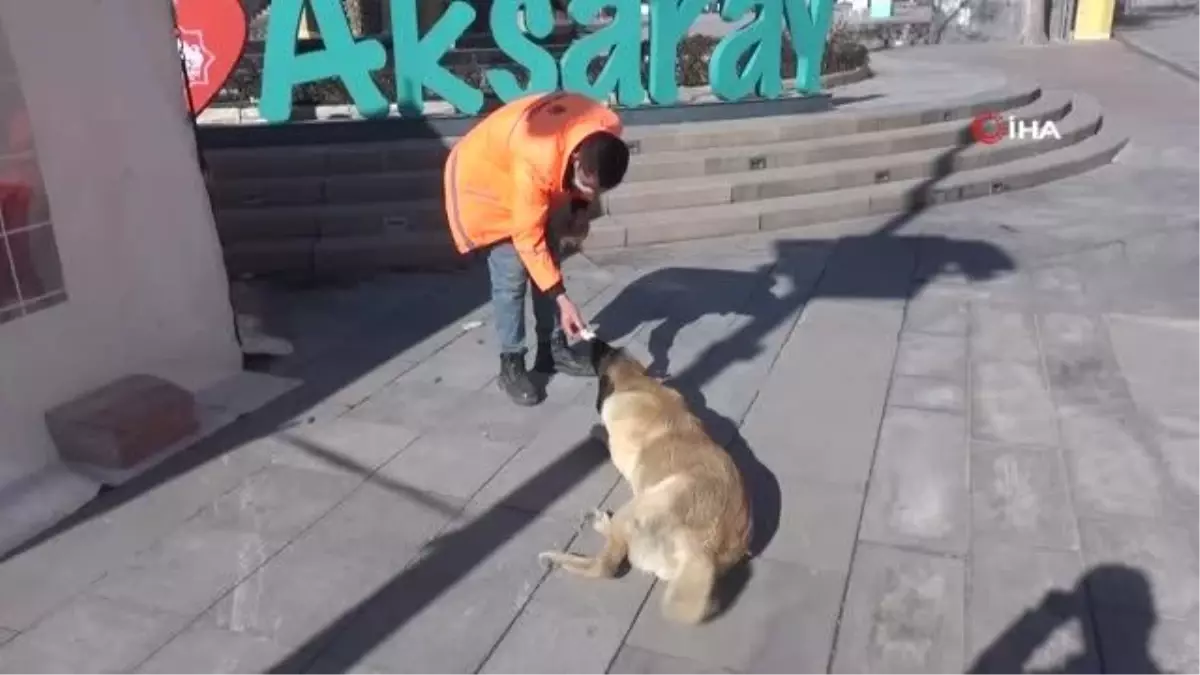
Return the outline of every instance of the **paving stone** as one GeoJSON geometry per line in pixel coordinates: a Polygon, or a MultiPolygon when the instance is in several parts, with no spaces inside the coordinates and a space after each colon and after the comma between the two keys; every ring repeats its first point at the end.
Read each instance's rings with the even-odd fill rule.
{"type": "Polygon", "coordinates": [[[1031,363],[1036,363],[1039,358],[1039,353],[1036,327],[1032,316],[1018,310],[1004,309],[977,303],[971,306],[971,339],[970,348],[971,358],[976,361],[1017,361],[1031,363]]]}
{"type": "Polygon", "coordinates": [[[398,380],[347,413],[350,418],[385,424],[394,424],[418,431],[422,431],[451,423],[474,391],[445,383],[422,384],[398,380]]]}
{"type": "Polygon", "coordinates": [[[432,355],[422,360],[418,366],[400,376],[395,382],[402,385],[423,384],[444,384],[469,390],[479,389],[495,378],[499,370],[499,355],[491,334],[483,331],[492,331],[490,318],[484,325],[463,335],[432,355]]]}
{"type": "Polygon", "coordinates": [[[953,291],[948,292],[940,288],[925,286],[911,299],[906,307],[904,325],[904,331],[953,336],[964,336],[968,333],[969,317],[968,301],[961,293],[953,291]]]}
{"type": "Polygon", "coordinates": [[[1200,354],[1197,349],[1197,321],[1173,321],[1148,317],[1109,315],[1107,322],[1113,351],[1133,397],[1141,409],[1159,417],[1178,417],[1195,419],[1200,400],[1197,384],[1200,370],[1200,354]]]}
{"type": "Polygon", "coordinates": [[[365,474],[376,470],[399,453],[417,438],[418,433],[404,427],[391,424],[379,424],[351,418],[340,418],[291,427],[274,435],[269,448],[271,463],[319,471],[342,472],[365,474]]]}
{"type": "Polygon", "coordinates": [[[191,618],[129,605],[98,597],[82,595],[31,629],[24,632],[0,649],[0,672],[14,673],[128,672],[182,629],[191,618]]]}
{"type": "Polygon", "coordinates": [[[0,628],[0,647],[10,641],[19,634],[15,631],[4,628],[0,628]]]}
{"type": "Polygon", "coordinates": [[[1008,443],[1058,446],[1058,431],[1053,401],[1037,366],[1012,361],[975,363],[972,381],[972,436],[979,440],[1008,443]]]}
{"type": "Polygon", "coordinates": [[[966,341],[962,338],[954,336],[939,336],[916,333],[905,333],[901,339],[896,357],[895,373],[899,375],[932,377],[955,382],[963,382],[966,376],[966,341]]]}
{"type": "Polygon", "coordinates": [[[741,427],[741,434],[749,448],[781,480],[792,477],[861,488],[865,485],[894,356],[900,320],[899,311],[888,308],[856,307],[831,307],[828,302],[824,307],[809,307],[779,355],[741,427]]]}
{"type": "Polygon", "coordinates": [[[1168,475],[1178,489],[1186,493],[1185,501],[1194,507],[1197,503],[1197,494],[1200,488],[1200,440],[1196,436],[1172,437],[1164,434],[1160,437],[1157,445],[1166,465],[1168,475]]]}
{"type": "Polygon", "coordinates": [[[228,452],[177,477],[159,488],[150,490],[106,513],[105,517],[90,519],[0,565],[0,625],[23,631],[104,575],[108,569],[126,563],[132,554],[145,549],[250,475],[264,466],[266,459],[260,454],[245,452],[239,449],[228,452]]]}
{"type": "Polygon", "coordinates": [[[513,443],[488,439],[477,430],[441,431],[427,433],[379,470],[379,475],[425,491],[433,492],[461,499],[469,499],[507,462],[516,455],[521,446],[513,443]]]}
{"type": "Polygon", "coordinates": [[[804,481],[788,481],[780,486],[781,500],[778,529],[760,555],[770,559],[799,564],[814,570],[847,574],[856,537],[863,500],[863,493],[855,488],[804,481]]]}
{"type": "Polygon", "coordinates": [[[966,410],[965,377],[957,382],[935,378],[898,375],[893,379],[888,396],[888,405],[892,407],[908,407],[962,413],[966,410]]]}
{"type": "Polygon", "coordinates": [[[1144,444],[1142,434],[1130,426],[1138,422],[1108,415],[1080,413],[1062,420],[1064,455],[1067,461],[1077,508],[1081,516],[1126,515],[1153,517],[1164,513],[1164,484],[1154,458],[1154,449],[1144,444]]]}
{"type": "Polygon", "coordinates": [[[972,447],[971,471],[973,531],[978,535],[984,535],[1016,543],[1062,550],[1078,550],[1079,542],[1075,515],[1062,462],[1056,451],[975,443],[972,447]]]}
{"type": "Polygon", "coordinates": [[[196,404],[206,408],[219,409],[235,415],[243,415],[259,409],[301,384],[299,380],[250,371],[242,371],[210,386],[197,394],[196,404]]]}
{"type": "MultiPolygon", "coordinates": [[[[419,362],[414,360],[405,353],[381,362],[377,361],[363,373],[349,382],[345,382],[346,375],[338,376],[342,382],[336,385],[336,389],[325,397],[320,405],[339,408],[343,412],[359,405],[373,395],[389,386],[403,374],[413,369],[419,362]]],[[[340,373],[345,373],[346,365],[343,359],[335,357],[326,360],[331,369],[338,369],[340,373]]]]}
{"type": "Polygon", "coordinates": [[[1044,550],[986,538],[975,542],[970,561],[970,585],[967,600],[968,626],[967,672],[1071,672],[1088,673],[1101,672],[1097,651],[1092,639],[1093,631],[1086,596],[1081,581],[1083,566],[1079,553],[1044,550]]]}
{"type": "Polygon", "coordinates": [[[889,407],[884,417],[873,471],[865,500],[860,538],[867,541],[915,547],[950,554],[966,553],[969,534],[968,458],[965,419],[960,415],[938,412],[889,407]]]}
{"type": "Polygon", "coordinates": [[[168,536],[149,549],[139,554],[127,565],[111,572],[93,588],[92,592],[102,597],[174,612],[181,615],[198,615],[241,580],[250,575],[287,544],[286,540],[277,536],[265,536],[259,532],[231,530],[213,526],[203,519],[189,522],[182,530],[168,536]]]}
{"type": "Polygon", "coordinates": [[[1067,416],[1090,410],[1113,410],[1131,402],[1127,385],[1102,333],[1102,329],[1097,320],[1087,316],[1070,314],[1050,313],[1041,318],[1040,326],[1044,349],[1047,378],[1053,391],[1060,414],[1067,416]]]}
{"type": "Polygon", "coordinates": [[[473,506],[484,507],[500,503],[506,506],[535,513],[553,511],[567,519],[580,517],[600,504],[619,477],[610,460],[594,410],[580,406],[571,406],[545,423],[540,433],[489,480],[472,500],[473,506]]]}
{"type": "Polygon", "coordinates": [[[271,466],[250,477],[215,501],[198,514],[195,522],[217,529],[256,533],[265,538],[289,540],[316,521],[335,505],[351,493],[363,480],[362,476],[346,474],[342,475],[281,466],[271,466]]]}
{"type": "Polygon", "coordinates": [[[1086,309],[1094,304],[1083,273],[1070,264],[1061,264],[1036,268],[1029,271],[1031,289],[1039,303],[1047,306],[1086,309]]]}
{"type": "MultiPolygon", "coordinates": [[[[655,579],[634,569],[619,579],[605,580],[584,579],[559,570],[551,573],[537,590],[480,671],[490,673],[539,672],[548,673],[603,673],[613,659],[644,602],[655,579]]],[[[602,545],[602,538],[587,527],[568,549],[588,555],[594,555],[602,545]]]]}
{"type": "Polygon", "coordinates": [[[543,550],[562,548],[574,533],[577,524],[495,508],[466,515],[427,547],[425,554],[364,606],[342,621],[342,629],[313,667],[312,672],[342,672],[358,664],[367,664],[393,673],[476,672],[546,574],[536,557],[543,550]]]}
{"type": "Polygon", "coordinates": [[[625,641],[627,645],[697,662],[706,666],[726,668],[741,672],[817,672],[823,670],[827,661],[845,574],[810,570],[802,566],[758,558],[751,563],[750,579],[732,606],[721,615],[700,626],[685,626],[668,621],[660,610],[664,585],[658,583],[625,641]]]}
{"type": "Polygon", "coordinates": [[[175,637],[134,671],[140,673],[192,673],[199,674],[268,672],[273,665],[287,653],[286,648],[265,638],[222,630],[205,626],[192,626],[175,637]]]}
{"type": "Polygon", "coordinates": [[[667,655],[625,644],[621,649],[607,671],[608,673],[633,675],[640,674],[693,674],[697,673],[708,674],[733,673],[737,671],[724,668],[710,666],[688,659],[667,655]]]}
{"type": "Polygon", "coordinates": [[[1101,519],[1081,518],[1080,523],[1082,549],[1092,575],[1088,582],[1090,595],[1094,606],[1145,614],[1149,613],[1170,618],[1189,618],[1197,612],[1198,575],[1197,548],[1194,529],[1136,518],[1109,518],[1101,519]]]}
{"type": "Polygon", "coordinates": [[[200,619],[201,624],[241,634],[268,638],[275,644],[292,647],[320,631],[402,573],[407,563],[421,552],[422,545],[439,532],[464,506],[461,501],[413,490],[401,491],[389,485],[370,483],[361,488],[275,558],[237,586],[200,619]]]}
{"type": "Polygon", "coordinates": [[[1200,672],[1200,645],[1197,638],[1198,622],[1195,616],[1188,619],[1175,619],[1102,609],[1096,612],[1096,622],[1100,639],[1100,647],[1106,670],[1113,673],[1142,673],[1161,672],[1183,673],[1200,672]]]}
{"type": "Polygon", "coordinates": [[[964,569],[962,561],[863,542],[859,545],[852,568],[832,665],[832,672],[882,672],[905,673],[930,672],[961,673],[964,651],[963,623],[964,569]]]}
{"type": "Polygon", "coordinates": [[[466,397],[454,412],[433,425],[438,430],[460,431],[473,430],[485,438],[495,441],[523,445],[537,435],[543,425],[566,407],[567,402],[562,400],[543,401],[540,405],[528,407],[515,405],[499,388],[493,386],[474,392],[466,397]]]}

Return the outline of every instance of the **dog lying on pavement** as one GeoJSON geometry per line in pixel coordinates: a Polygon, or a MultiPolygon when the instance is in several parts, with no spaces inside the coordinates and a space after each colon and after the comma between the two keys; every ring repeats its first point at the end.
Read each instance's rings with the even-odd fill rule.
{"type": "Polygon", "coordinates": [[[751,532],[750,508],[742,478],[729,454],[708,436],[700,420],[689,411],[682,395],[646,373],[646,367],[625,352],[596,339],[591,344],[600,380],[598,407],[607,434],[611,460],[635,493],[633,499],[612,514],[597,510],[591,514],[592,527],[606,538],[603,549],[595,558],[552,550],[538,555],[542,562],[588,578],[613,578],[623,560],[628,559],[632,567],[655,575],[667,583],[662,610],[669,619],[696,625],[710,616],[714,608],[713,593],[717,579],[747,556],[751,532]]]}

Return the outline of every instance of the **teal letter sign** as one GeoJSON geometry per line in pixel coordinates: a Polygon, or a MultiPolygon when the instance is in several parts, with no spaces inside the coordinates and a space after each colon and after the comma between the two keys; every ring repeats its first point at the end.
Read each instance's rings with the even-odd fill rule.
{"type": "Polygon", "coordinates": [[[381,44],[374,40],[355,42],[339,0],[311,0],[311,9],[324,43],[324,49],[300,55],[296,54],[297,38],[304,0],[276,0],[271,4],[266,40],[260,101],[260,115],[269,122],[285,121],[290,118],[293,86],[333,77],[340,78],[355,105],[365,117],[385,116],[388,111],[388,102],[370,77],[370,73],[383,67],[386,61],[386,53],[381,44]]]}
{"type": "MultiPolygon", "coordinates": [[[[572,0],[567,10],[574,21],[589,25],[602,10],[612,10],[613,20],[570,45],[559,62],[532,39],[549,37],[554,25],[550,0],[494,0],[488,19],[497,47],[529,74],[524,88],[513,74],[499,67],[488,70],[484,76],[501,101],[510,101],[530,93],[563,89],[605,101],[613,97],[624,107],[678,102],[677,47],[705,5],[705,0],[649,0],[648,50],[643,50],[641,0],[572,0]],[[589,65],[600,56],[608,60],[592,80],[589,65]],[[526,18],[523,32],[517,18],[522,10],[526,18]],[[643,63],[648,73],[643,82],[643,63]]],[[[386,116],[389,104],[370,75],[386,65],[386,52],[376,39],[354,40],[339,0],[308,0],[324,44],[320,50],[297,55],[297,34],[304,0],[274,0],[271,5],[263,68],[260,113],[270,123],[290,120],[294,86],[330,78],[340,78],[357,110],[365,117],[386,116]]],[[[721,17],[732,22],[751,15],[751,21],[722,37],[711,57],[708,74],[713,93],[728,102],[754,95],[773,99],[784,92],[780,68],[783,30],[790,34],[798,62],[795,89],[806,93],[820,90],[820,68],[834,0],[721,0],[721,17]]],[[[421,116],[426,88],[463,113],[477,114],[484,105],[484,93],[455,76],[440,62],[477,16],[468,0],[452,0],[434,25],[420,35],[416,0],[390,0],[397,106],[403,115],[421,116]]]]}

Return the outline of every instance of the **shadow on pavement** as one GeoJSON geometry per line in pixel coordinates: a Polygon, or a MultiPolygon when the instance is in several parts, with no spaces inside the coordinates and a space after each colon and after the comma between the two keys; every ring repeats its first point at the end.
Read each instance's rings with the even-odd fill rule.
{"type": "MultiPolygon", "coordinates": [[[[901,212],[868,235],[826,240],[783,240],[776,242],[775,261],[757,271],[770,277],[785,277],[793,280],[792,289],[782,297],[762,295],[763,305],[745,303],[724,309],[738,311],[749,306],[748,319],[733,335],[708,346],[672,381],[695,402],[700,389],[736,362],[751,360],[764,349],[766,335],[802,310],[811,298],[907,299],[944,272],[979,281],[1016,268],[1010,255],[990,243],[937,237],[907,237],[894,234],[940,198],[936,184],[952,172],[958,155],[972,144],[965,130],[958,144],[939,157],[931,177],[911,191],[901,212]],[[871,265],[921,255],[900,285],[871,265]],[[826,274],[841,258],[852,266],[851,273],[826,274]],[[813,265],[821,266],[814,283],[813,265]]],[[[592,432],[507,495],[499,504],[457,530],[444,534],[429,544],[423,556],[366,599],[357,604],[274,665],[270,673],[315,672],[344,673],[474,569],[503,544],[531,524],[559,498],[608,460],[605,447],[592,432]],[[504,504],[522,504],[522,510],[503,508],[504,504]]],[[[754,455],[736,433],[739,422],[722,418],[705,408],[696,411],[714,425],[714,435],[727,433],[729,446],[749,475],[766,496],[755,504],[755,549],[761,551],[778,528],[782,496],[771,470],[754,460],[754,455]]],[[[617,341],[620,332],[648,319],[657,302],[640,294],[645,280],[674,274],[706,279],[703,283],[720,284],[754,272],[690,271],[661,270],[635,281],[593,318],[605,341],[617,341]]],[[[746,564],[724,579],[717,598],[727,610],[749,581],[753,570],[746,564]]],[[[693,291],[695,297],[704,298],[703,291],[693,291]]],[[[707,314],[723,309],[708,307],[707,314]]]]}
{"type": "Polygon", "coordinates": [[[1110,672],[1154,674],[1163,672],[1149,653],[1149,642],[1157,617],[1149,581],[1143,571],[1123,565],[1114,564],[1093,567],[1068,591],[1056,589],[1048,592],[1037,606],[1030,608],[1013,622],[1000,636],[981,652],[967,673],[1014,673],[1035,672],[1068,673],[1110,672]],[[1044,671],[1026,670],[1037,649],[1048,641],[1056,630],[1071,620],[1079,621],[1085,645],[1082,652],[1071,655],[1051,669],[1044,671]],[[1097,639],[1099,628],[1094,609],[1097,596],[1118,604],[1127,620],[1121,622],[1122,635],[1097,639]]]}
{"type": "MultiPolygon", "coordinates": [[[[765,336],[799,311],[811,297],[905,298],[946,268],[975,280],[1013,269],[1013,262],[1003,251],[989,244],[934,237],[868,236],[829,240],[781,241],[776,244],[776,259],[769,273],[797,278],[791,292],[781,297],[764,295],[735,335],[704,348],[686,369],[676,374],[673,381],[692,401],[702,402],[699,390],[735,362],[751,360],[762,351],[765,336]],[[923,248],[932,259],[919,266],[931,272],[915,284],[896,285],[874,275],[868,263],[860,269],[862,276],[836,274],[823,279],[814,297],[813,268],[827,256],[865,261],[910,255],[923,248]]],[[[593,434],[569,449],[504,498],[501,504],[520,504],[522,510],[494,507],[456,531],[448,532],[431,543],[422,557],[367,599],[355,606],[274,666],[270,672],[345,672],[475,568],[500,546],[537,519],[551,504],[608,460],[605,446],[593,434]]],[[[755,549],[761,551],[778,527],[781,495],[771,470],[754,460],[754,454],[736,432],[738,421],[726,419],[702,407],[696,411],[712,426],[714,435],[725,441],[761,497],[755,507],[755,549]]],[[[642,294],[644,280],[635,281],[594,318],[604,339],[611,340],[608,326],[628,326],[645,319],[654,302],[642,294]]],[[[714,284],[737,282],[737,275],[753,275],[757,272],[666,269],[642,278],[651,282],[675,274],[690,279],[703,275],[714,284]]],[[[747,567],[727,578],[719,595],[731,604],[752,573],[747,567]]]]}

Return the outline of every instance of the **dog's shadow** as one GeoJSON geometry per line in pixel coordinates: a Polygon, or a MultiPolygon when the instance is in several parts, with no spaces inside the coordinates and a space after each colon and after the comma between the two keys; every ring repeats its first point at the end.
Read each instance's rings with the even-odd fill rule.
{"type": "Polygon", "coordinates": [[[715,619],[732,608],[751,579],[753,559],[759,557],[776,535],[781,521],[782,494],[779,482],[773,472],[758,460],[740,433],[736,422],[708,407],[704,394],[699,390],[668,379],[663,382],[674,388],[684,396],[693,414],[700,418],[711,437],[728,452],[742,476],[751,506],[752,534],[748,556],[721,578],[716,591],[716,610],[711,618],[715,619]]]}

